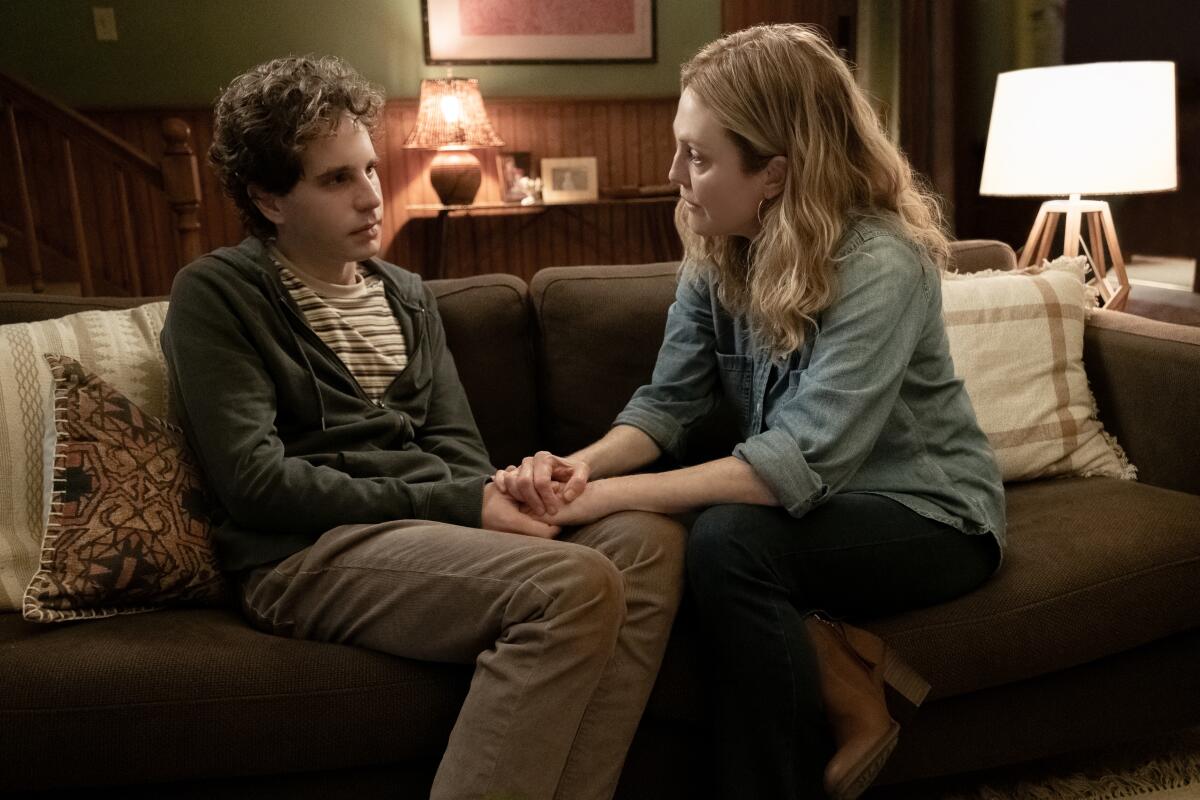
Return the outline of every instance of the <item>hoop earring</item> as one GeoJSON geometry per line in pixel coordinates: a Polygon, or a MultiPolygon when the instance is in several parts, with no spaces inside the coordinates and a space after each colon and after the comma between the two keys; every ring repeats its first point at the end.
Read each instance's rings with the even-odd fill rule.
{"type": "Polygon", "coordinates": [[[763,206],[767,201],[768,198],[763,197],[758,205],[756,212],[756,218],[760,225],[761,226],[765,224],[762,214],[763,214],[763,206]]]}

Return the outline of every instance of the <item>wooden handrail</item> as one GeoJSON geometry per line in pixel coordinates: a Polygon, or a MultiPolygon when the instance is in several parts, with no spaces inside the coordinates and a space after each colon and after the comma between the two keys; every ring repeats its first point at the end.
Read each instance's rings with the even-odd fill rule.
{"type": "MultiPolygon", "coordinates": [[[[45,291],[41,252],[44,237],[38,237],[36,213],[38,187],[26,179],[26,158],[16,114],[40,119],[62,138],[61,149],[75,252],[74,266],[83,295],[92,294],[96,288],[79,194],[75,154],[83,147],[115,166],[119,221],[114,231],[93,227],[109,235],[117,234],[124,257],[119,269],[125,289],[136,296],[146,289],[162,293],[171,281],[167,265],[139,258],[134,231],[135,216],[140,225],[155,216],[144,212],[134,215],[131,179],[165,194],[171,213],[178,267],[199,257],[201,249],[199,209],[201,197],[198,167],[188,124],[176,117],[163,120],[162,130],[165,146],[161,164],[86,117],[37,91],[19,79],[0,73],[0,119],[8,130],[15,166],[16,191],[22,212],[21,234],[32,291],[45,291]]],[[[0,286],[4,279],[0,260],[0,286]]]]}
{"type": "Polygon", "coordinates": [[[135,167],[141,176],[153,183],[158,188],[164,188],[160,167],[144,153],[72,109],[42,94],[21,80],[0,72],[0,95],[22,109],[31,112],[52,123],[54,127],[70,139],[83,142],[100,150],[117,162],[135,167]]]}
{"type": "Polygon", "coordinates": [[[166,145],[161,170],[165,189],[174,214],[179,258],[182,266],[195,260],[201,256],[199,212],[201,193],[197,160],[191,142],[191,130],[183,120],[176,118],[168,118],[163,121],[162,132],[166,145]]]}

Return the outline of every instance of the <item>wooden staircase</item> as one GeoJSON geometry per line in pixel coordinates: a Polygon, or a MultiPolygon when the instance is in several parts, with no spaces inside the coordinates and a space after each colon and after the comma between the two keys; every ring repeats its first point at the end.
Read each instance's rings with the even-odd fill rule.
{"type": "Polygon", "coordinates": [[[200,182],[188,124],[177,118],[166,118],[162,125],[163,151],[157,159],[137,149],[90,120],[13,77],[0,72],[0,289],[80,294],[144,296],[168,293],[174,272],[200,255],[200,182]],[[148,250],[138,244],[149,239],[170,245],[156,250],[173,253],[172,263],[158,263],[138,255],[148,250]]]}

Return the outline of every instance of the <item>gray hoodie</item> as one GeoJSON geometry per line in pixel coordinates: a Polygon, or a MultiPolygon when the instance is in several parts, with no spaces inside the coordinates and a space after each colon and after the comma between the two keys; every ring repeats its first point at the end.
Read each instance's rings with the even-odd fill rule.
{"type": "Polygon", "coordinates": [[[284,288],[261,240],[250,237],[234,248],[221,248],[185,267],[175,278],[161,340],[168,367],[173,404],[219,505],[214,536],[223,569],[235,571],[282,559],[312,544],[323,532],[339,525],[402,519],[427,519],[477,527],[480,523],[483,483],[493,470],[456,371],[433,296],[416,275],[374,258],[369,265],[383,276],[387,298],[403,329],[409,360],[379,401],[371,401],[336,354],[313,332],[284,288]]]}

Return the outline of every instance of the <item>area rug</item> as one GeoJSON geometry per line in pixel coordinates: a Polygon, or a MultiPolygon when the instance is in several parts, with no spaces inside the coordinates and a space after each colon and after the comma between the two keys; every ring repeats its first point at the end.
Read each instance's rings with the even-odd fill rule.
{"type": "Polygon", "coordinates": [[[1200,800],[1200,727],[1133,744],[1082,753],[1010,768],[872,790],[862,800],[1118,800],[1123,797],[1138,800],[1200,800]]]}

